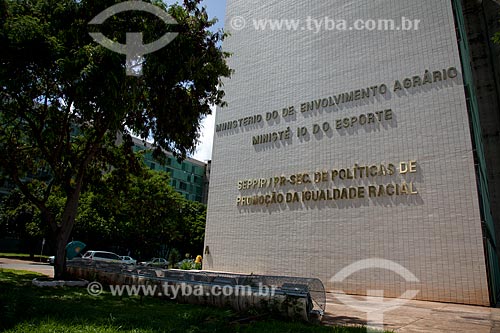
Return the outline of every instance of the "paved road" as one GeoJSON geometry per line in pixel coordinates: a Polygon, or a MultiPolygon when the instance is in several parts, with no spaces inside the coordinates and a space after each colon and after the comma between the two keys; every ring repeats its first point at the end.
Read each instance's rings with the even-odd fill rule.
{"type": "Polygon", "coordinates": [[[35,262],[31,261],[19,260],[3,258],[0,258],[0,268],[13,269],[31,271],[40,273],[48,276],[52,278],[54,273],[53,270],[53,266],[46,263],[35,262]]]}

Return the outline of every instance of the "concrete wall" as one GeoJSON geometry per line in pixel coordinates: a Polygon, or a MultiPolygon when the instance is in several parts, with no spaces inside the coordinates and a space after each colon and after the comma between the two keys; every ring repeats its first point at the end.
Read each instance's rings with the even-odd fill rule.
{"type": "Polygon", "coordinates": [[[212,270],[312,277],[320,278],[328,289],[366,295],[368,290],[384,290],[386,296],[398,297],[407,290],[419,290],[418,299],[485,305],[489,304],[485,262],[471,140],[451,3],[447,0],[314,1],[310,2],[293,0],[271,1],[228,0],[226,28],[231,34],[224,44],[225,51],[234,53],[229,63],[236,73],[224,83],[229,107],[217,110],[216,126],[237,120],[236,128],[215,133],[206,236],[204,268],[212,270]],[[288,202],[266,205],[237,206],[237,198],[269,195],[273,192],[301,196],[304,190],[327,190],[384,185],[391,184],[412,183],[418,194],[374,197],[352,199],[288,202]],[[399,20],[403,17],[422,20],[418,31],[309,31],[304,22],[308,16],[317,19],[346,19],[351,25],[356,19],[385,18],[399,20]],[[386,83],[388,90],[385,94],[305,112],[299,111],[302,103],[386,83]],[[332,171],[353,167],[356,163],[360,165],[395,164],[396,174],[348,180],[332,179],[332,171]],[[459,72],[458,77],[394,92],[394,81],[456,66],[459,72]],[[337,119],[357,117],[389,109],[393,110],[391,120],[337,130],[335,126],[337,119]],[[302,19],[302,25],[295,31],[259,31],[254,28],[252,19],[302,19]],[[284,186],[238,190],[238,181],[284,176],[284,186]],[[360,270],[335,282],[330,279],[348,265],[367,259],[380,268],[360,270]],[[253,138],[264,134],[281,132],[290,127],[290,138],[267,144],[253,144],[253,138]],[[326,182],[291,185],[292,175],[302,173],[314,179],[314,172],[326,173],[326,182]],[[294,106],[295,116],[266,121],[266,113],[294,106]],[[407,268],[420,282],[408,282],[394,271],[405,272],[397,266],[374,258],[390,260],[407,268]],[[417,161],[416,173],[401,174],[399,162],[417,161]],[[313,125],[326,123],[332,126],[328,132],[312,134],[313,125]],[[240,118],[262,115],[264,120],[248,126],[240,118]],[[240,30],[230,27],[238,15],[246,21],[246,27],[240,30]],[[298,138],[298,127],[307,127],[310,135],[298,138]]]}

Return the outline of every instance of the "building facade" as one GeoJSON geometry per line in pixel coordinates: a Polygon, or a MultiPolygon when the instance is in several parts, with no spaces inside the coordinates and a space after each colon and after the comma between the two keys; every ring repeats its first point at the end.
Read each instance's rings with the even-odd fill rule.
{"type": "MultiPolygon", "coordinates": [[[[147,151],[144,155],[144,162],[146,166],[153,170],[168,172],[170,175],[170,185],[174,187],[176,191],[182,194],[187,200],[196,201],[206,204],[207,202],[208,180],[206,171],[207,169],[207,164],[203,162],[190,158],[187,158],[180,162],[170,153],[167,152],[167,158],[164,166],[152,157],[152,152],[147,151]]],[[[146,150],[150,148],[149,144],[144,143],[141,139],[133,138],[134,148],[133,146],[134,151],[146,150]]]]}
{"type": "Polygon", "coordinates": [[[500,9],[497,1],[421,0],[342,1],[336,0],[308,2],[294,0],[272,1],[228,0],[226,28],[232,35],[224,43],[225,50],[233,54],[228,63],[236,72],[224,85],[228,107],[217,111],[205,245],[204,269],[248,273],[318,277],[328,289],[363,295],[370,290],[383,290],[385,296],[399,297],[409,290],[417,290],[416,299],[483,305],[496,304],[499,286],[499,276],[495,222],[499,215],[498,196],[498,132],[500,128],[498,103],[500,75],[493,59],[498,59],[498,48],[489,43],[500,9]]]}

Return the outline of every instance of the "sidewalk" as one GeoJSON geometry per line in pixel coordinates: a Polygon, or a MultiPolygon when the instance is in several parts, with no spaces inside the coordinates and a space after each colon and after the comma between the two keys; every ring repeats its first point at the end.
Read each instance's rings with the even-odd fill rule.
{"type": "MultiPolygon", "coordinates": [[[[384,329],[400,333],[435,333],[439,332],[474,333],[500,333],[500,309],[484,307],[453,304],[411,300],[398,307],[394,307],[383,310],[382,298],[374,297],[340,295],[340,294],[327,293],[327,301],[326,312],[322,322],[327,325],[349,325],[354,326],[367,325],[367,313],[372,319],[383,314],[384,329]],[[353,308],[346,304],[356,305],[358,308],[353,308]]],[[[380,328],[381,321],[375,321],[376,328],[380,328]]],[[[391,301],[390,298],[383,301],[391,301]]]]}

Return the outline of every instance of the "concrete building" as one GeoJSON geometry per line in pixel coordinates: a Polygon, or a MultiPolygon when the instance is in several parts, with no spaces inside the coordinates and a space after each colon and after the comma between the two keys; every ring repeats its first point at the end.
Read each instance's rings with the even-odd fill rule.
{"type": "Polygon", "coordinates": [[[372,290],[383,290],[386,297],[399,297],[409,290],[417,290],[416,299],[483,305],[496,304],[500,286],[497,239],[500,234],[500,188],[499,46],[492,45],[491,37],[498,28],[500,6],[497,1],[440,0],[318,1],[228,0],[226,28],[232,35],[224,43],[225,50],[232,53],[229,64],[236,72],[224,85],[228,107],[217,111],[205,245],[204,269],[248,273],[318,277],[328,289],[363,295],[372,290]]]}

